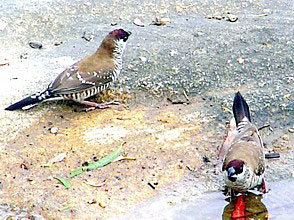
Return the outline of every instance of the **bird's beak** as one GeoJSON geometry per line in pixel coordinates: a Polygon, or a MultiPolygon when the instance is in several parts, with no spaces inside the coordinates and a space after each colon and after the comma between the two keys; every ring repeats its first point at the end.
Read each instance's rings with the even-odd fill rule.
{"type": "Polygon", "coordinates": [[[235,169],[232,167],[230,167],[227,171],[228,175],[228,179],[233,182],[235,182],[237,179],[236,172],[235,174],[235,169]]]}
{"type": "Polygon", "coordinates": [[[229,177],[233,176],[235,173],[235,169],[232,167],[230,167],[227,171],[229,177]]]}
{"type": "Polygon", "coordinates": [[[132,33],[133,32],[127,31],[128,35],[130,36],[132,33]]]}

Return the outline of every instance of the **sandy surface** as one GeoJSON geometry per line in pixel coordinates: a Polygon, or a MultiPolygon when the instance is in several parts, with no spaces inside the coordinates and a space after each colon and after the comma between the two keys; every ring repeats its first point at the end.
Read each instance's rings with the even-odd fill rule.
{"type": "Polygon", "coordinates": [[[263,1],[251,2],[219,1],[212,3],[208,1],[139,1],[107,1],[103,3],[88,1],[4,1],[0,2],[0,67],[1,84],[0,115],[0,160],[1,173],[0,204],[7,203],[40,214],[46,218],[109,218],[127,213],[140,202],[172,189],[175,201],[191,199],[206,191],[219,191],[223,186],[216,157],[217,149],[225,135],[225,123],[229,119],[233,96],[236,91],[241,91],[251,107],[253,119],[259,127],[269,123],[273,130],[263,129],[262,133],[267,147],[266,151],[281,152],[281,160],[268,162],[267,179],[272,182],[293,177],[294,139],[292,131],[294,116],[293,58],[294,44],[294,6],[292,1],[263,1]],[[6,106],[46,87],[55,76],[67,66],[94,51],[108,32],[120,26],[133,32],[125,52],[124,66],[119,83],[114,85],[112,93],[106,98],[122,100],[127,105],[87,113],[79,111],[84,107],[69,103],[55,103],[41,105],[29,111],[7,112],[3,110],[6,106]],[[84,162],[105,156],[114,150],[123,141],[127,142],[123,151],[137,160],[112,163],[101,170],[89,172],[73,179],[71,189],[64,189],[53,177],[64,176],[84,162]],[[64,160],[48,168],[43,166],[48,160],[64,152],[68,154],[64,160]],[[148,25],[157,17],[169,18],[172,23],[162,26],[148,25]],[[99,183],[106,181],[104,186],[97,188],[82,183],[87,177],[99,183]],[[41,50],[29,48],[29,41],[41,42],[44,46],[41,50]],[[137,17],[146,25],[142,28],[132,23],[137,17]],[[54,127],[60,128],[57,135],[51,134],[48,129],[54,127]],[[81,38],[84,32],[93,39],[89,42],[81,38]],[[191,104],[171,104],[188,102],[184,95],[185,91],[191,104]],[[106,204],[105,208],[99,207],[99,200],[106,204]],[[203,162],[204,155],[210,162],[203,162]],[[89,205],[94,198],[97,202],[89,205]],[[229,21],[238,18],[236,22],[229,21]],[[155,187],[153,190],[148,183],[155,187]],[[28,169],[24,169],[23,162],[28,169]]]}

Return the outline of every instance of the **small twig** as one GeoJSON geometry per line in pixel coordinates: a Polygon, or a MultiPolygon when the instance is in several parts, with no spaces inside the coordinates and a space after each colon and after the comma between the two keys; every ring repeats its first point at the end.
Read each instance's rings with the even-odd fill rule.
{"type": "Polygon", "coordinates": [[[154,191],[155,189],[155,188],[149,181],[148,184],[154,191]]]}
{"type": "Polygon", "coordinates": [[[86,37],[86,31],[84,31],[83,36],[81,38],[87,41],[91,41],[92,39],[91,35],[90,37],[86,37]]]}
{"type": "Polygon", "coordinates": [[[9,65],[9,63],[7,62],[5,63],[0,63],[0,67],[1,66],[9,65]]]}
{"type": "Polygon", "coordinates": [[[187,94],[187,91],[183,84],[182,83],[183,93],[184,96],[188,102],[189,104],[190,102],[190,101],[187,94]]]}
{"type": "Polygon", "coordinates": [[[265,13],[263,14],[254,15],[257,17],[264,17],[269,15],[265,13]]]}
{"type": "Polygon", "coordinates": [[[269,128],[272,132],[272,130],[269,124],[267,125],[265,125],[259,128],[258,127],[258,131],[259,131],[265,128],[269,128]]]}

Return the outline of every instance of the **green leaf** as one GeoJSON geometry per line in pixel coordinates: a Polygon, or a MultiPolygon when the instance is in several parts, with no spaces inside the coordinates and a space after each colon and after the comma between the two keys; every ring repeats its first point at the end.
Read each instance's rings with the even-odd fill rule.
{"type": "Polygon", "coordinates": [[[81,174],[86,171],[86,168],[85,167],[81,167],[79,168],[78,168],[73,171],[66,177],[71,178],[73,177],[81,174]]]}
{"type": "Polygon", "coordinates": [[[70,186],[71,186],[69,181],[65,180],[64,178],[56,177],[54,178],[56,179],[66,187],[66,188],[70,188],[70,186]]]}
{"type": "Polygon", "coordinates": [[[91,163],[90,163],[86,166],[78,168],[71,172],[68,176],[68,178],[71,178],[78,175],[83,173],[83,172],[92,170],[101,168],[105,166],[115,160],[120,154],[123,146],[126,142],[123,142],[118,148],[118,149],[113,152],[109,155],[105,157],[98,161],[91,163]]]}

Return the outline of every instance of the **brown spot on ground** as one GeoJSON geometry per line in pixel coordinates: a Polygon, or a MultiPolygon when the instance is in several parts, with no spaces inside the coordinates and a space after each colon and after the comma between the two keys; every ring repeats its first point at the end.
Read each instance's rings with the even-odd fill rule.
{"type": "Polygon", "coordinates": [[[199,166],[202,159],[198,148],[205,149],[203,144],[204,140],[201,134],[202,119],[197,111],[198,106],[194,104],[189,106],[177,105],[155,107],[137,106],[126,110],[121,106],[103,110],[95,110],[87,113],[83,112],[74,113],[68,110],[52,112],[24,131],[14,140],[0,152],[0,171],[3,175],[1,180],[3,184],[2,196],[2,203],[7,203],[28,209],[41,214],[47,218],[103,218],[112,217],[126,212],[137,203],[156,195],[159,191],[180,180],[189,171],[185,166],[194,167],[199,166]],[[92,161],[94,157],[101,158],[111,153],[124,141],[123,153],[137,159],[133,161],[121,161],[112,163],[101,169],[84,173],[70,180],[71,184],[70,190],[64,187],[52,177],[64,177],[76,168],[81,166],[85,161],[92,161]],[[56,163],[49,167],[44,166],[48,161],[64,151],[67,155],[63,161],[56,163]],[[106,184],[101,187],[93,187],[82,183],[85,179],[106,184]],[[59,128],[57,135],[50,133],[51,127],[59,128]],[[99,202],[105,204],[105,208],[99,207],[99,202]],[[94,200],[98,202],[93,204],[87,203],[94,200]],[[155,187],[153,190],[148,183],[155,187]]]}

